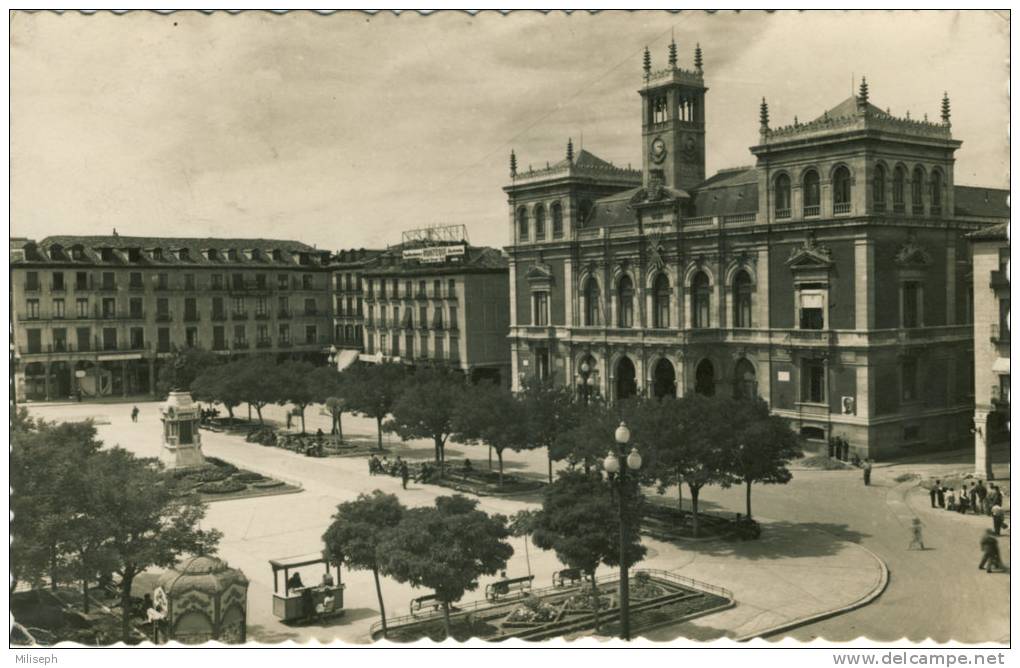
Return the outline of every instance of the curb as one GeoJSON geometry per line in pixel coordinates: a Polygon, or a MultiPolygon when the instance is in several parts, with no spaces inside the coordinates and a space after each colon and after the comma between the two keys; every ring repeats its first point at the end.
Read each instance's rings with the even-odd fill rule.
{"type": "Polygon", "coordinates": [[[758,638],[762,639],[812,623],[834,617],[864,606],[878,598],[885,590],[889,581],[889,571],[884,561],[869,549],[856,543],[849,543],[863,550],[871,556],[881,567],[881,575],[880,580],[876,587],[856,601],[842,607],[790,621],[767,629],[735,638],[735,642],[746,642],[758,638]]]}

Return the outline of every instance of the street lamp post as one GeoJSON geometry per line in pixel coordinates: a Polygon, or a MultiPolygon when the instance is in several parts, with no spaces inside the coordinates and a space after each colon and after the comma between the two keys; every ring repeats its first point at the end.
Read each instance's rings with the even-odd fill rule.
{"type": "Polygon", "coordinates": [[[629,599],[629,575],[626,557],[627,534],[626,519],[626,474],[628,470],[638,471],[642,464],[642,459],[636,448],[631,448],[630,453],[624,456],[625,447],[631,438],[630,430],[622,421],[615,432],[616,448],[608,453],[604,461],[604,468],[610,477],[610,484],[616,484],[619,516],[619,598],[621,639],[630,640],[629,599]]]}
{"type": "Polygon", "coordinates": [[[580,381],[578,384],[580,394],[584,403],[588,404],[593,390],[596,383],[594,370],[586,358],[581,364],[579,368],[580,381]]]}

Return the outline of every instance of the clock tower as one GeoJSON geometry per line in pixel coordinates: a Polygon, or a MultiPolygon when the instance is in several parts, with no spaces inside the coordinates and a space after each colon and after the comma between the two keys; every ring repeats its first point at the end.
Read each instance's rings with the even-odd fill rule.
{"type": "Polygon", "coordinates": [[[694,70],[682,69],[677,66],[676,45],[673,41],[669,48],[669,65],[665,70],[652,71],[650,54],[646,47],[644,58],[644,87],[639,91],[642,98],[642,141],[644,185],[648,185],[650,174],[654,171],[661,172],[665,186],[688,191],[705,180],[705,94],[707,90],[704,84],[702,55],[700,45],[695,50],[694,70]]]}

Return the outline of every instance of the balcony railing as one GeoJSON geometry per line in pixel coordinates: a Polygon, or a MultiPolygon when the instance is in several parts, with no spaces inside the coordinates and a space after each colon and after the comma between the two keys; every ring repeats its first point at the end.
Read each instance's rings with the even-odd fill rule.
{"type": "Polygon", "coordinates": [[[115,291],[118,289],[116,283],[104,283],[99,287],[99,291],[115,291]]]}
{"type": "Polygon", "coordinates": [[[805,205],[803,208],[803,214],[805,217],[820,216],[820,205],[805,205]]]}
{"type": "Polygon", "coordinates": [[[261,339],[256,342],[256,348],[268,348],[272,347],[272,343],[271,339],[261,339]]]}
{"type": "Polygon", "coordinates": [[[304,314],[305,317],[316,317],[319,315],[319,311],[316,309],[305,309],[304,314]]]}
{"type": "Polygon", "coordinates": [[[1009,388],[1005,388],[997,384],[990,387],[990,399],[992,404],[999,406],[1004,406],[1008,407],[1010,404],[1010,393],[1009,388]]]}
{"type": "Polygon", "coordinates": [[[990,279],[990,288],[994,290],[999,289],[1009,289],[1010,283],[1007,273],[1003,270],[995,270],[991,272],[990,279]]]}
{"type": "Polygon", "coordinates": [[[66,291],[66,285],[62,284],[58,285],[50,283],[50,291],[52,292],[61,293],[66,291]]]}
{"type": "Polygon", "coordinates": [[[941,205],[932,205],[930,208],[930,214],[933,216],[940,216],[942,213],[942,209],[941,205]]]}
{"type": "Polygon", "coordinates": [[[267,312],[256,312],[254,316],[255,320],[267,320],[270,318],[270,314],[267,312]]]}
{"type": "Polygon", "coordinates": [[[247,340],[235,339],[232,344],[233,349],[249,349],[249,344],[247,340]]]}
{"type": "Polygon", "coordinates": [[[231,313],[231,320],[248,320],[248,312],[244,312],[235,312],[231,313]]]}
{"type": "Polygon", "coordinates": [[[280,319],[289,319],[292,317],[292,313],[287,310],[279,310],[277,313],[277,317],[280,319]]]}
{"type": "Polygon", "coordinates": [[[157,312],[155,319],[158,322],[168,322],[172,320],[172,314],[169,312],[157,312]]]}
{"type": "Polygon", "coordinates": [[[184,322],[198,322],[200,319],[200,315],[196,312],[190,313],[186,312],[183,318],[184,322]]]}
{"type": "Polygon", "coordinates": [[[38,283],[26,283],[23,289],[26,292],[39,292],[42,286],[38,283]]]}
{"type": "Polygon", "coordinates": [[[905,204],[901,202],[894,202],[893,207],[893,213],[905,213],[905,204]]]}
{"type": "Polygon", "coordinates": [[[851,210],[851,202],[835,202],[833,206],[833,210],[834,214],[838,215],[845,214],[849,214],[851,210]]]}
{"type": "Polygon", "coordinates": [[[1010,331],[1008,327],[996,323],[990,324],[990,339],[994,344],[1008,345],[1010,342],[1010,331]]]}
{"type": "Polygon", "coordinates": [[[214,341],[212,348],[213,351],[224,351],[229,350],[225,341],[220,341],[218,342],[214,341]]]}
{"type": "Polygon", "coordinates": [[[282,339],[278,341],[278,347],[283,348],[287,348],[292,347],[292,342],[288,339],[282,339]]]}
{"type": "Polygon", "coordinates": [[[923,205],[918,205],[914,204],[911,209],[913,215],[924,215],[924,209],[923,205]]]}
{"type": "Polygon", "coordinates": [[[780,209],[776,209],[775,214],[776,219],[786,219],[791,217],[791,208],[782,208],[780,209]]]}
{"type": "Polygon", "coordinates": [[[213,312],[211,316],[211,321],[227,321],[227,316],[226,312],[213,312]]]}
{"type": "Polygon", "coordinates": [[[876,213],[885,213],[886,209],[886,203],[877,201],[873,203],[873,211],[876,213]]]}

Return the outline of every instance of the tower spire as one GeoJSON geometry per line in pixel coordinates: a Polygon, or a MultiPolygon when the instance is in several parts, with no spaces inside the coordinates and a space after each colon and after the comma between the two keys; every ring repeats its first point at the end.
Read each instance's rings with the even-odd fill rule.
{"type": "Polygon", "coordinates": [[[947,125],[951,125],[950,118],[950,102],[947,90],[943,96],[941,108],[941,114],[942,122],[947,125]]]}
{"type": "Polygon", "coordinates": [[[703,71],[703,62],[702,51],[699,42],[696,45],[694,60],[694,64],[696,69],[699,73],[703,71]]]}
{"type": "Polygon", "coordinates": [[[573,163],[574,157],[574,152],[573,147],[572,138],[568,138],[568,141],[566,151],[566,158],[569,163],[573,163]]]}
{"type": "Polygon", "coordinates": [[[857,101],[858,109],[862,111],[866,109],[869,101],[869,92],[866,77],[862,75],[862,79],[860,84],[859,93],[857,97],[857,101]]]}
{"type": "Polygon", "coordinates": [[[669,48],[669,64],[672,69],[676,69],[677,65],[677,48],[675,40],[671,39],[671,42],[669,48]]]}
{"type": "Polygon", "coordinates": [[[510,174],[512,178],[517,176],[517,161],[515,153],[512,148],[510,156],[510,174]]]}
{"type": "Polygon", "coordinates": [[[767,102],[763,96],[760,108],[760,131],[763,133],[767,133],[769,129],[769,114],[767,102]]]}
{"type": "Polygon", "coordinates": [[[646,79],[650,78],[651,66],[651,60],[650,51],[646,45],[644,52],[643,59],[643,65],[644,75],[646,79]]]}

